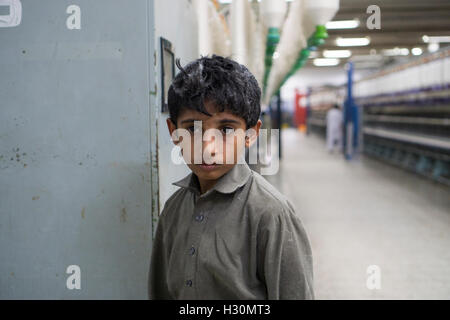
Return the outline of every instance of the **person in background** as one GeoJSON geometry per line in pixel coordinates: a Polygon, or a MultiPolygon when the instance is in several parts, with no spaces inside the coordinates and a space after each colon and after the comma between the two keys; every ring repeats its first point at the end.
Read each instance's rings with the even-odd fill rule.
{"type": "Polygon", "coordinates": [[[342,112],[338,104],[335,104],[333,108],[331,108],[327,113],[326,118],[327,150],[332,153],[337,144],[338,150],[342,150],[343,144],[343,117],[342,112]]]}

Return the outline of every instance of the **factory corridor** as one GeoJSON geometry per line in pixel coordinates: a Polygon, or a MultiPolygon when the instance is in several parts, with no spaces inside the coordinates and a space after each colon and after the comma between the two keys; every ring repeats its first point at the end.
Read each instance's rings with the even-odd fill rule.
{"type": "Polygon", "coordinates": [[[313,133],[307,136],[294,129],[285,129],[283,133],[283,157],[278,175],[265,177],[293,202],[305,226],[310,238],[314,257],[315,290],[317,299],[450,299],[450,189],[445,186],[364,156],[348,163],[339,153],[329,154],[325,148],[325,139],[313,133]],[[379,266],[380,289],[368,289],[367,281],[371,274],[367,273],[368,266],[379,266]]]}

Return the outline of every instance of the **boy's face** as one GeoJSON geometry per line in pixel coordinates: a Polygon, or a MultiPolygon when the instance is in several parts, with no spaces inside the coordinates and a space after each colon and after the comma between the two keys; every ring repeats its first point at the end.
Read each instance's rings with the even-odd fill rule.
{"type": "MultiPolygon", "coordinates": [[[[188,166],[197,176],[201,180],[217,180],[231,169],[243,155],[245,148],[250,146],[256,140],[261,124],[261,120],[249,131],[254,134],[246,139],[246,124],[244,119],[227,111],[219,112],[213,102],[205,101],[205,110],[213,116],[211,116],[186,108],[181,111],[178,117],[176,126],[170,119],[166,120],[171,136],[175,129],[186,129],[189,134],[190,141],[186,141],[181,144],[183,157],[188,166]],[[197,152],[197,158],[193,157],[197,152]],[[195,135],[197,138],[194,144],[195,135]],[[199,125],[201,123],[201,132],[199,125]]],[[[185,138],[183,137],[178,141],[173,141],[177,144],[185,138]]]]}

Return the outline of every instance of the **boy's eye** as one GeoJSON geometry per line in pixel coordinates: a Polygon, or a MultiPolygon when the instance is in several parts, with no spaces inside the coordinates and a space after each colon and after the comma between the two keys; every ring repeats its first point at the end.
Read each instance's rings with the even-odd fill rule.
{"type": "Polygon", "coordinates": [[[189,131],[193,133],[196,131],[199,131],[200,129],[200,127],[196,127],[193,125],[191,126],[190,126],[186,129],[189,131]]]}
{"type": "Polygon", "coordinates": [[[224,127],[221,129],[222,133],[226,134],[226,135],[234,133],[234,128],[230,127],[224,127]]]}

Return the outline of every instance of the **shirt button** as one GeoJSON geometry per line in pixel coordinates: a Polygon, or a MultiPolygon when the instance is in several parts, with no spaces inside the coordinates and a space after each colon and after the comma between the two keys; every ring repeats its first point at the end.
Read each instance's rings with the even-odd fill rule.
{"type": "Polygon", "coordinates": [[[195,218],[195,220],[199,222],[203,221],[204,217],[203,215],[197,215],[195,218]]]}
{"type": "Polygon", "coordinates": [[[192,285],[192,280],[187,280],[186,283],[187,286],[191,287],[192,285]]]}
{"type": "Polygon", "coordinates": [[[191,255],[194,255],[195,251],[195,248],[193,247],[191,247],[189,251],[191,255]]]}

